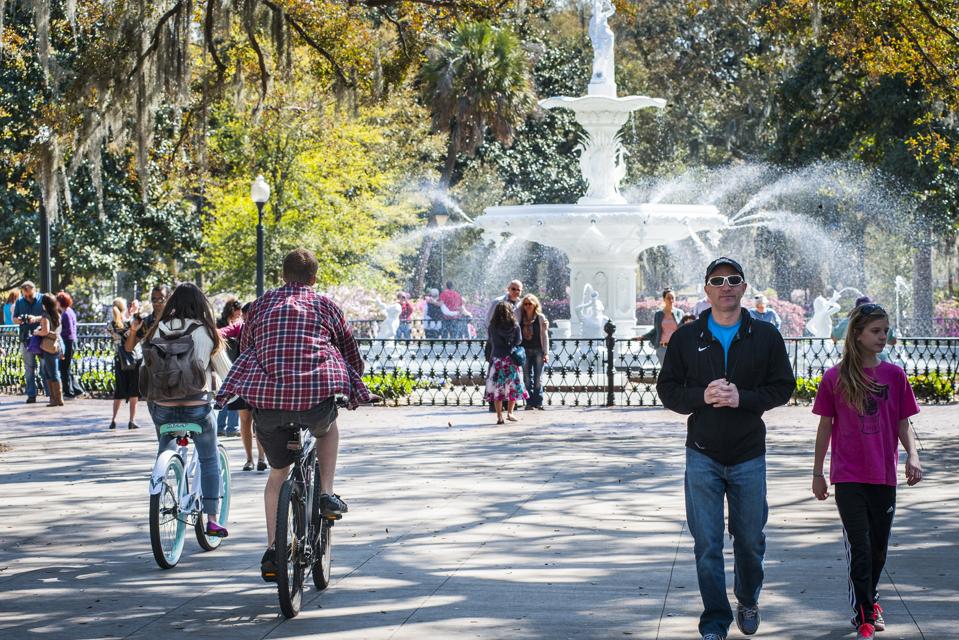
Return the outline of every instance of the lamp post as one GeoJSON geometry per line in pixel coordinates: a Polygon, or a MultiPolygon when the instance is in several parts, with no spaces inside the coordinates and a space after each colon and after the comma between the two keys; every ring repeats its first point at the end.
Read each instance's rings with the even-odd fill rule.
{"type": "MultiPolygon", "coordinates": [[[[440,230],[440,287],[443,287],[445,280],[444,268],[445,254],[444,234],[440,230]]],[[[439,213],[435,213],[434,216],[435,223],[438,228],[444,227],[447,223],[449,219],[449,214],[445,212],[439,213]]]]}
{"type": "Polygon", "coordinates": [[[264,234],[262,220],[262,213],[264,204],[268,201],[270,194],[270,188],[262,175],[258,175],[251,187],[250,195],[258,210],[257,237],[257,242],[256,289],[258,298],[262,296],[264,292],[264,234]]]}
{"type": "Polygon", "coordinates": [[[50,235],[50,224],[48,212],[41,193],[39,204],[40,242],[40,286],[39,291],[46,293],[53,293],[51,258],[50,235]]]}

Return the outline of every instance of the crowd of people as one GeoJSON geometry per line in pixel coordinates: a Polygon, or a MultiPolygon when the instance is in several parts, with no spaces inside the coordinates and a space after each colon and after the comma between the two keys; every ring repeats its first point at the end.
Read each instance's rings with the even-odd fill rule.
{"type": "MultiPolygon", "coordinates": [[[[361,381],[365,365],[344,313],[331,299],[314,291],[318,263],[311,252],[298,248],[283,261],[284,284],[250,303],[229,298],[217,320],[207,296],[193,283],[151,289],[151,312],[144,316],[136,301],[114,300],[108,329],[114,345],[116,382],[111,430],[124,400],[130,404],[129,429],[135,429],[136,402],[144,396],[157,434],[159,453],[171,445],[172,435],[159,433],[163,423],[194,423],[202,428],[194,437],[200,464],[206,535],[228,537],[226,523],[218,522],[220,469],[217,453],[218,437],[241,434],[246,455],[244,470],[270,470],[264,491],[267,547],[261,559],[261,578],[274,582],[278,569],[274,543],[277,496],[293,459],[287,444],[289,426],[307,427],[318,440],[320,508],[325,517],[339,518],[349,507],[333,490],[339,439],[336,418],[341,404],[351,408],[377,400],[361,381]],[[253,465],[254,439],[259,454],[253,465]]],[[[724,640],[733,621],[745,636],[759,630],[768,514],[764,412],[788,402],[796,384],[777,317],[760,293],[749,310],[741,305],[747,286],[742,265],[724,256],[707,266],[704,282],[706,303],[698,315],[684,314],[675,306],[675,292],[665,288],[650,331],[637,339],[652,341],[661,365],[656,388],[665,408],[687,416],[684,493],[688,527],[693,538],[698,583],[703,606],[698,629],[703,640],[724,640]],[[735,562],[735,614],[727,594],[723,553],[726,501],[735,562]]],[[[895,508],[899,443],[906,451],[905,477],[910,486],[923,478],[910,417],[920,411],[903,369],[882,359],[883,350],[892,339],[887,312],[863,296],[833,338],[844,342],[841,361],[824,375],[812,409],[820,421],[812,458],[811,493],[825,501],[832,485],[847,548],[850,601],[858,640],[870,640],[885,624],[878,594],[895,508]],[[824,473],[825,457],[831,449],[828,482],[824,473]]],[[[526,410],[543,409],[543,369],[550,356],[549,323],[535,294],[523,294],[523,284],[516,279],[488,306],[485,393],[499,425],[517,421],[516,405],[525,401],[526,410]]],[[[8,298],[3,313],[18,329],[27,377],[27,403],[36,402],[35,372],[39,362],[52,407],[72,394],[70,362],[76,339],[76,319],[69,294],[40,294],[29,280],[15,299],[8,298]]],[[[443,314],[462,313],[462,299],[449,282],[443,293],[431,292],[427,300],[443,314]]],[[[400,320],[411,320],[408,296],[399,294],[400,320]]],[[[463,335],[439,322],[436,337],[463,335]]]]}

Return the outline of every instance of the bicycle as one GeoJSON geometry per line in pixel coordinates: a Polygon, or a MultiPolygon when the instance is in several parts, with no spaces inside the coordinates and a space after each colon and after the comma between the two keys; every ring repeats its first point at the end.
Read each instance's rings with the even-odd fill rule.
{"type": "MultiPolygon", "coordinates": [[[[191,435],[202,432],[202,426],[192,423],[171,423],[160,426],[160,434],[175,434],[177,449],[164,451],[158,457],[153,468],[150,487],[150,512],[149,516],[151,544],[155,560],[162,569],[172,569],[178,562],[182,554],[187,526],[193,526],[199,546],[206,551],[213,551],[221,545],[222,537],[207,536],[203,524],[199,457],[195,450],[189,447],[191,435]]],[[[225,523],[229,517],[231,480],[228,455],[222,444],[218,444],[221,491],[219,521],[225,523]]]]}
{"type": "Polygon", "coordinates": [[[313,583],[318,592],[326,589],[330,582],[331,568],[332,528],[338,516],[320,516],[320,475],[316,456],[315,439],[304,425],[290,424],[288,448],[296,453],[288,479],[281,486],[278,502],[275,538],[275,561],[277,568],[276,582],[281,610],[286,618],[292,618],[299,614],[302,602],[303,586],[307,572],[312,572],[313,583]]]}

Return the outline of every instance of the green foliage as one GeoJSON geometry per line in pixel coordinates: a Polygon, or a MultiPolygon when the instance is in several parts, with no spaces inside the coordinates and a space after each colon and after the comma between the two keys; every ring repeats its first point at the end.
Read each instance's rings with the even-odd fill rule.
{"type": "Polygon", "coordinates": [[[306,84],[286,87],[257,119],[222,106],[211,144],[216,160],[213,171],[219,176],[206,192],[211,215],[203,230],[206,249],[200,261],[214,288],[250,296],[254,288],[257,212],[248,195],[252,175],[263,173],[273,192],[263,212],[267,287],[279,285],[281,260],[287,251],[300,245],[314,251],[320,260],[318,283],[322,288],[348,281],[383,291],[394,288],[399,276],[399,256],[379,249],[392,236],[417,224],[417,205],[403,192],[422,170],[416,163],[422,157],[438,157],[438,142],[429,136],[423,116],[406,96],[398,96],[395,105],[365,108],[352,117],[339,111],[328,101],[310,94],[306,84]]]}
{"type": "Polygon", "coordinates": [[[952,402],[957,390],[956,378],[954,374],[950,375],[931,372],[927,374],[919,374],[907,377],[918,400],[925,402],[952,402]]]}
{"type": "Polygon", "coordinates": [[[429,388],[429,382],[418,379],[403,371],[397,371],[378,374],[368,374],[363,377],[363,381],[372,393],[381,397],[385,400],[392,400],[395,406],[399,406],[399,400],[412,394],[415,388],[429,388]]]}
{"type": "MultiPolygon", "coordinates": [[[[956,374],[942,374],[935,372],[924,374],[908,375],[908,380],[918,401],[930,403],[952,402],[958,389],[956,374]]],[[[792,397],[797,401],[810,402],[815,398],[823,376],[816,376],[811,378],[796,377],[796,388],[792,397]]]]}
{"type": "Polygon", "coordinates": [[[819,375],[811,378],[796,377],[796,388],[794,392],[793,397],[797,400],[805,402],[810,402],[814,400],[823,376],[819,375]]]}
{"type": "Polygon", "coordinates": [[[509,145],[515,133],[515,126],[522,121],[532,106],[526,56],[516,35],[508,29],[495,27],[487,22],[462,22],[448,40],[440,41],[428,54],[428,58],[421,71],[423,97],[432,110],[434,130],[448,133],[451,152],[472,154],[488,134],[509,145]]]}

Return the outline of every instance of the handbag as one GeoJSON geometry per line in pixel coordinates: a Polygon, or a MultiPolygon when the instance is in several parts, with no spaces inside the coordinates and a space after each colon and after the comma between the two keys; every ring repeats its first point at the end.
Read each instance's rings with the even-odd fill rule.
{"type": "Polygon", "coordinates": [[[41,338],[40,347],[43,352],[50,354],[56,354],[60,352],[59,343],[59,336],[55,333],[51,332],[41,338]]]}
{"type": "Polygon", "coordinates": [[[36,355],[42,355],[43,351],[41,344],[43,339],[39,336],[31,335],[27,344],[26,350],[30,353],[36,355]]]}
{"type": "Polygon", "coordinates": [[[526,359],[526,353],[524,348],[521,345],[513,347],[510,353],[510,357],[513,363],[518,366],[524,366],[526,359]]]}
{"type": "Polygon", "coordinates": [[[134,353],[125,350],[122,344],[118,344],[117,347],[117,354],[121,370],[126,371],[136,371],[140,366],[141,361],[135,357],[134,353]]]}

